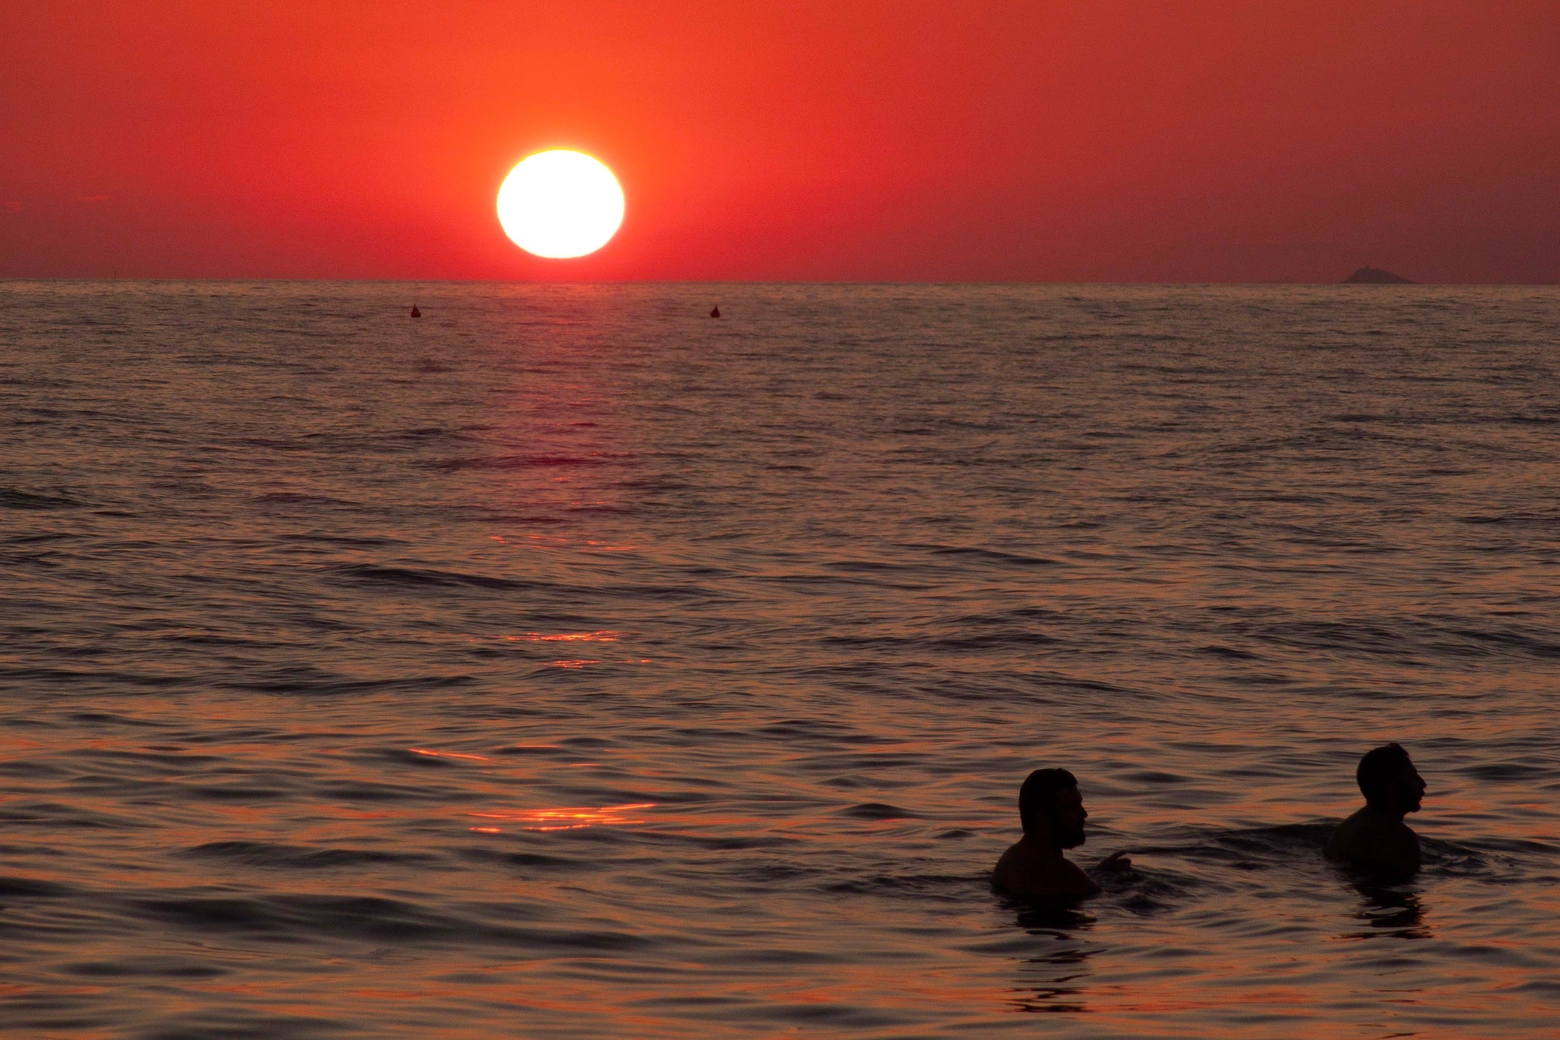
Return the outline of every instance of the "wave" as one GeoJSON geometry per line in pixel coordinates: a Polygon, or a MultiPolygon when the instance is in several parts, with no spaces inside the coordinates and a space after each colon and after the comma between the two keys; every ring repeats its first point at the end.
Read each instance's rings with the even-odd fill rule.
{"type": "Polygon", "coordinates": [[[497,590],[527,590],[547,587],[536,583],[507,578],[441,569],[373,564],[344,564],[334,567],[334,572],[353,583],[396,588],[459,588],[464,587],[497,590]]]}
{"type": "Polygon", "coordinates": [[[0,487],[0,508],[23,510],[58,510],[84,508],[84,503],[63,494],[51,494],[25,491],[14,487],[0,487]]]}

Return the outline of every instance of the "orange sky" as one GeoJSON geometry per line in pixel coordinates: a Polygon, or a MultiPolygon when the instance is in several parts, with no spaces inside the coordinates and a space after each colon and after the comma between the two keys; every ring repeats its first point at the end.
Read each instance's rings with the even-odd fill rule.
{"type": "Polygon", "coordinates": [[[1425,281],[1560,281],[1560,5],[1550,0],[1455,2],[913,0],[461,2],[17,1],[0,8],[0,276],[703,279],[1075,281],[1333,281],[1367,260],[1425,281]],[[505,171],[531,150],[576,146],[608,162],[625,186],[629,211],[618,237],[594,257],[562,262],[528,258],[501,234],[492,203],[505,171]]]}

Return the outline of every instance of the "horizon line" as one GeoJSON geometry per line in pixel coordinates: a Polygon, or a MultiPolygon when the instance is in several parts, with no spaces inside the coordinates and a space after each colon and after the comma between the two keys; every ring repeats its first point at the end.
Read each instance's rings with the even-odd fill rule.
{"type": "Polygon", "coordinates": [[[832,279],[595,279],[574,281],[557,279],[314,277],[262,276],[24,276],[0,275],[0,284],[11,282],[140,283],[336,283],[567,286],[602,285],[727,285],[912,286],[1019,287],[1030,286],[1170,286],[1338,287],[1399,290],[1427,287],[1560,287],[1560,280],[1542,281],[1435,282],[1419,281],[1387,284],[1274,280],[1224,281],[1086,280],[1020,280],[1012,281],[916,279],[912,280],[832,279]]]}

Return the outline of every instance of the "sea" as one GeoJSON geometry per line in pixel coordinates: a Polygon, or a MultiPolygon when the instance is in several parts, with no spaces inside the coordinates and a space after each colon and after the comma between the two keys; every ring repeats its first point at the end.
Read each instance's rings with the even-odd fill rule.
{"type": "Polygon", "coordinates": [[[1080,286],[0,281],[0,1035],[51,1040],[634,1038],[1554,1037],[1560,1008],[1560,287],[1080,286]],[[1080,864],[1126,849],[1134,867],[1076,906],[1031,906],[992,894],[989,869],[1019,832],[1017,786],[1032,768],[1072,769],[1090,813],[1080,864]],[[1426,779],[1420,875],[1395,887],[1365,882],[1322,860],[1328,830],[1361,803],[1353,772],[1363,751],[1398,740],[1426,779]]]}

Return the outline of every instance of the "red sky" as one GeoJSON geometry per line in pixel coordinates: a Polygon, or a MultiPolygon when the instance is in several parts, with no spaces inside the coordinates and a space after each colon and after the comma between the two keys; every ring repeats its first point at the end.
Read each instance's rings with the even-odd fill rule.
{"type": "Polygon", "coordinates": [[[1427,281],[1560,281],[1560,4],[1550,0],[1455,2],[914,0],[465,2],[11,1],[0,5],[0,276],[694,279],[1077,281],[1334,281],[1366,261],[1427,281]],[[496,221],[493,198],[506,171],[529,152],[562,145],[594,153],[617,172],[629,201],[623,230],[600,254],[574,261],[538,261],[508,243],[496,221]]]}

